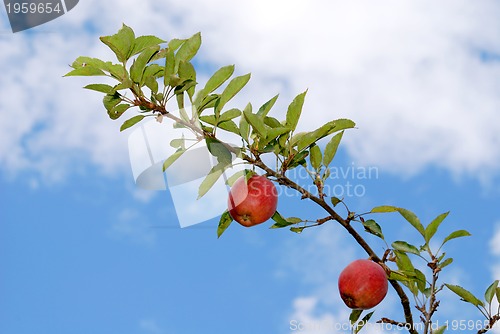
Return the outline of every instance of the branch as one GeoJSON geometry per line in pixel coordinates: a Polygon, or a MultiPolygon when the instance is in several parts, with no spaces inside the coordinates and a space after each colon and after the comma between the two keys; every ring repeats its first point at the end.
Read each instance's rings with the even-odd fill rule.
{"type": "Polygon", "coordinates": [[[431,254],[433,258],[433,262],[428,263],[428,265],[433,271],[433,275],[431,287],[431,294],[429,304],[429,310],[430,311],[426,312],[424,304],[423,312],[422,312],[425,318],[424,334],[428,334],[431,327],[432,321],[432,317],[437,310],[440,302],[436,300],[436,295],[439,290],[436,290],[436,284],[438,280],[440,270],[437,266],[437,259],[431,254]]]}
{"type": "MultiPolygon", "coordinates": [[[[248,157],[244,157],[244,160],[264,170],[269,175],[274,177],[279,184],[283,185],[296,190],[301,193],[303,198],[308,198],[320,206],[330,215],[332,219],[336,221],[345,228],[348,232],[365,251],[373,261],[378,263],[385,268],[383,269],[389,270],[382,260],[380,259],[361,236],[350,224],[350,220],[344,219],[332,208],[325,202],[325,200],[315,196],[302,187],[286,177],[276,172],[263,163],[259,158],[253,159],[248,157]]],[[[413,317],[411,311],[409,299],[399,283],[394,280],[389,280],[391,285],[397,293],[401,301],[405,316],[405,328],[409,327],[408,331],[412,334],[418,334],[414,327],[413,317]]]]}
{"type": "Polygon", "coordinates": [[[408,324],[404,322],[400,322],[387,318],[381,318],[381,319],[376,322],[379,323],[385,323],[394,325],[398,327],[402,327],[403,328],[408,326],[408,324]]]}
{"type": "Polygon", "coordinates": [[[496,314],[498,315],[495,315],[489,319],[489,324],[484,328],[478,331],[477,334],[483,334],[487,332],[493,328],[497,321],[500,321],[500,315],[496,314]]]}
{"type": "MultiPolygon", "coordinates": [[[[296,190],[302,194],[302,198],[309,198],[325,210],[330,216],[327,220],[334,220],[344,227],[347,231],[365,251],[373,261],[381,265],[388,273],[390,270],[380,258],[376,254],[361,236],[350,224],[351,219],[344,219],[332,208],[327,204],[323,198],[317,197],[312,194],[302,187],[285,176],[277,172],[270,168],[262,161],[258,155],[254,159],[245,154],[242,154],[242,159],[263,170],[270,176],[274,177],[279,184],[283,185],[296,190]]],[[[413,317],[411,311],[409,299],[400,284],[394,280],[389,280],[389,282],[399,296],[404,312],[406,322],[405,328],[409,328],[408,330],[410,334],[418,334],[414,327],[413,317]]],[[[213,134],[205,132],[200,128],[191,123],[185,121],[168,112],[163,106],[156,105],[153,110],[189,128],[199,135],[214,137],[213,134]]],[[[232,152],[238,154],[237,150],[228,144],[221,142],[232,152]]]]}

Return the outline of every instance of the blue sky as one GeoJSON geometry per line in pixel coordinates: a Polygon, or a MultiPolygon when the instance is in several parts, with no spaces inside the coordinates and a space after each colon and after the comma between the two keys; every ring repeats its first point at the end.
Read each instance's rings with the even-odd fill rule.
{"type": "MultiPolygon", "coordinates": [[[[98,94],[80,88],[91,81],[85,78],[61,78],[77,55],[111,57],[97,37],[114,33],[124,22],[136,30],[137,35],[152,34],[168,39],[202,31],[204,41],[197,61],[201,83],[210,75],[209,71],[227,64],[236,64],[237,74],[252,72],[252,80],[233,105],[241,108],[250,100],[256,107],[280,92],[275,115],[280,118],[293,96],[309,88],[300,129],[313,129],[332,118],[350,117],[359,127],[346,133],[334,165],[340,169],[373,167],[378,171],[377,177],[333,180],[342,187],[347,181],[364,189],[363,196],[345,197],[352,211],[363,212],[383,203],[412,209],[425,224],[444,211],[452,211],[436,237],[442,238],[455,229],[468,229],[474,236],[450,242],[445,251],[456,260],[442,277],[444,282],[463,285],[479,295],[500,273],[500,119],[499,4],[493,1],[468,2],[446,1],[439,5],[429,1],[385,2],[295,1],[186,1],[182,3],[144,1],[139,12],[134,1],[85,1],[62,17],[29,31],[11,34],[4,9],[0,11],[0,68],[2,73],[0,98],[0,333],[129,333],[133,334],[264,333],[292,333],[289,321],[345,323],[349,312],[339,298],[336,288],[338,272],[352,260],[365,256],[340,227],[330,223],[297,235],[285,230],[268,230],[269,223],[248,230],[234,224],[220,240],[216,238],[217,218],[183,230],[179,227],[169,191],[149,192],[136,188],[129,163],[126,132],[119,133],[119,124],[108,119],[98,94]]],[[[440,320],[480,320],[479,314],[449,293],[443,291],[440,320]]],[[[419,243],[410,226],[395,214],[375,216],[389,240],[404,239],[419,243]]],[[[278,209],[286,216],[316,218],[325,216],[320,210],[296,197],[281,196],[278,209]]],[[[401,318],[396,295],[392,290],[374,315],[401,318]]],[[[383,253],[384,244],[368,236],[377,252],[383,253]]],[[[366,333],[384,333],[374,327],[366,333]]],[[[319,330],[306,333],[334,333],[319,330]]]]}

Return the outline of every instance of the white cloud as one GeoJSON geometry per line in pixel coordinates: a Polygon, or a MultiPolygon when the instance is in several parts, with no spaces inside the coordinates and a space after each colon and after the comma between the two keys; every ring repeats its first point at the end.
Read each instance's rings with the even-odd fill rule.
{"type": "MultiPolygon", "coordinates": [[[[349,316],[351,312],[345,308],[340,310],[335,314],[331,312],[324,312],[318,311],[319,307],[319,299],[316,297],[298,297],[293,302],[293,312],[290,317],[289,325],[290,333],[300,332],[299,333],[309,334],[344,333],[350,332],[350,327],[349,316]]],[[[383,333],[383,326],[378,324],[373,320],[372,320],[366,324],[362,333],[373,334],[383,333]]],[[[362,316],[366,315],[370,311],[366,311],[362,316]]]]}
{"type": "Polygon", "coordinates": [[[301,128],[314,128],[333,118],[349,117],[356,121],[360,129],[345,136],[346,146],[358,164],[371,164],[401,174],[416,173],[431,165],[446,169],[458,175],[466,173],[483,180],[497,175],[500,168],[500,118],[499,113],[500,62],[482,59],[486,55],[500,55],[498,2],[442,1],[438,4],[431,1],[309,1],[259,0],[234,2],[229,0],[168,2],[142,1],[140,11],[131,10],[135,4],[132,0],[102,2],[90,0],[81,3],[67,15],[38,28],[31,34],[1,34],[0,39],[0,67],[4,84],[0,93],[0,166],[12,175],[25,170],[36,171],[45,179],[58,180],[89,161],[106,173],[118,173],[129,168],[126,147],[126,134],[117,131],[119,124],[108,120],[97,93],[84,91],[79,87],[93,80],[60,77],[69,69],[65,66],[80,54],[101,57],[111,55],[98,40],[97,35],[114,33],[123,21],[133,27],[138,34],[154,34],[169,38],[176,36],[186,37],[197,31],[203,31],[204,44],[198,61],[215,66],[236,63],[238,73],[252,71],[253,80],[239,101],[253,100],[257,106],[277,93],[283,93],[277,109],[282,111],[294,95],[310,88],[301,128]],[[89,28],[96,34],[86,33],[89,28]]]}
{"type": "Polygon", "coordinates": [[[498,223],[497,226],[495,230],[492,238],[490,241],[490,243],[491,253],[496,256],[500,256],[500,226],[498,223]]]}
{"type": "Polygon", "coordinates": [[[109,232],[110,236],[121,239],[129,240],[135,243],[148,246],[154,246],[156,243],[156,236],[152,230],[150,224],[143,218],[138,210],[132,209],[124,209],[118,214],[117,218],[113,223],[109,232]]]}
{"type": "Polygon", "coordinates": [[[155,320],[149,319],[144,319],[140,321],[140,328],[143,333],[154,334],[160,334],[165,333],[157,323],[155,320]]]}

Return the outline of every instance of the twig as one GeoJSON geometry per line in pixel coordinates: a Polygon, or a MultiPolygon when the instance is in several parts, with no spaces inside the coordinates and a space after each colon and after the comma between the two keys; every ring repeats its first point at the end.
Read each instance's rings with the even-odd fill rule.
{"type": "MultiPolygon", "coordinates": [[[[334,209],[327,204],[323,198],[315,196],[288,178],[278,173],[267,166],[260,158],[259,154],[255,154],[255,159],[245,154],[241,154],[241,158],[254,166],[259,167],[269,175],[274,177],[279,184],[283,185],[296,190],[301,193],[303,199],[308,198],[324,209],[330,215],[327,220],[334,220],[344,227],[347,231],[365,251],[374,262],[378,263],[387,270],[387,266],[384,263],[376,254],[361,236],[350,224],[352,217],[347,219],[342,218],[334,209]]],[[[406,294],[399,283],[394,280],[389,280],[389,282],[399,296],[403,309],[408,330],[410,334],[419,334],[414,328],[413,317],[411,311],[409,300],[406,294]]],[[[164,106],[156,105],[153,110],[189,128],[198,134],[207,137],[214,137],[213,133],[208,133],[202,129],[173,115],[166,110],[164,106]]],[[[234,154],[242,153],[235,148],[226,143],[220,142],[225,146],[234,154]]]]}
{"type": "Polygon", "coordinates": [[[400,322],[387,318],[384,317],[377,321],[377,323],[382,323],[391,324],[400,327],[404,328],[408,328],[409,324],[404,322],[400,322]]]}
{"type": "MultiPolygon", "coordinates": [[[[308,198],[320,206],[336,221],[345,228],[348,232],[365,251],[370,256],[373,261],[378,263],[385,268],[387,267],[366,242],[350,224],[350,221],[343,218],[321,198],[315,196],[291,180],[277,173],[262,162],[260,158],[254,159],[246,157],[246,161],[264,170],[269,175],[274,176],[279,184],[280,184],[296,190],[302,194],[303,198],[308,198]]],[[[408,297],[399,283],[394,280],[389,280],[391,285],[399,296],[404,312],[407,326],[404,327],[409,329],[408,330],[410,334],[419,334],[414,328],[413,318],[408,297]]]]}

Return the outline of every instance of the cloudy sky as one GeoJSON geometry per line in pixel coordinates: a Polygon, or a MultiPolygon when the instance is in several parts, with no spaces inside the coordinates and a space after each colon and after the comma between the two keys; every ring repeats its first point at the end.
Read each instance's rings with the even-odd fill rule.
{"type": "MultiPolygon", "coordinates": [[[[108,119],[99,94],[80,87],[92,82],[87,78],[63,78],[73,60],[80,55],[111,59],[112,55],[97,37],[115,33],[124,22],[139,35],[153,34],[167,40],[202,32],[203,46],[195,61],[202,83],[216,68],[235,63],[237,75],[252,72],[252,79],[234,103],[242,109],[249,100],[257,107],[280,92],[274,115],[280,118],[295,95],[309,88],[299,128],[313,129],[335,118],[352,118],[358,129],[347,132],[335,163],[339,171],[372,167],[378,172],[365,179],[348,176],[333,181],[353,211],[362,212],[383,204],[402,206],[416,212],[425,224],[442,212],[452,211],[437,236],[442,238],[455,229],[468,229],[474,236],[449,243],[445,251],[456,260],[442,276],[444,281],[462,285],[481,296],[489,283],[500,276],[500,133],[500,3],[496,1],[300,1],[296,0],[212,1],[108,1],[82,0],[73,10],[53,21],[21,33],[12,34],[4,7],[0,12],[0,267],[0,332],[5,333],[131,333],[146,334],[179,333],[294,333],[293,324],[302,323],[310,333],[335,333],[327,326],[312,328],[311,324],[345,323],[349,313],[338,297],[336,288],[338,272],[353,259],[365,256],[339,227],[330,223],[297,236],[287,231],[269,231],[267,225],[247,230],[233,225],[220,240],[215,239],[216,218],[188,229],[180,229],[170,191],[146,191],[136,188],[128,156],[128,132],[119,133],[119,124],[108,119]],[[361,192],[348,194],[348,184],[361,192]]],[[[441,321],[479,320],[481,314],[444,291],[440,312],[441,321]]],[[[323,212],[293,196],[282,196],[278,208],[284,215],[319,218],[323,212]]],[[[418,243],[416,236],[396,215],[376,216],[390,240],[405,239],[418,243]]],[[[401,318],[396,295],[392,290],[373,316],[401,318]]],[[[384,245],[369,237],[378,252],[383,253],[384,245]]],[[[371,333],[385,332],[371,327],[371,333]]]]}

